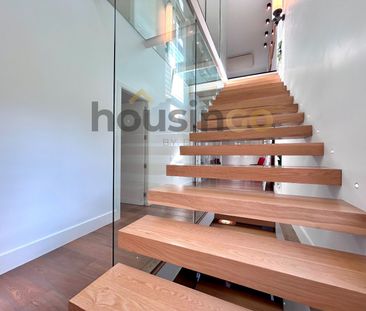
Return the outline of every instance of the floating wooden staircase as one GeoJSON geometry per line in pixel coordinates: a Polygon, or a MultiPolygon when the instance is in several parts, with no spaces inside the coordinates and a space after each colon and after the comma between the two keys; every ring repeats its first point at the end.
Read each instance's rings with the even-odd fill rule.
{"type": "MultiPolygon", "coordinates": [[[[323,310],[342,311],[365,310],[366,302],[366,257],[358,255],[274,239],[272,236],[258,235],[252,230],[241,232],[220,226],[208,227],[149,216],[147,216],[119,231],[119,247],[138,254],[151,257],[244,286],[323,310]]],[[[324,152],[324,143],[258,144],[240,144],[245,141],[293,139],[311,137],[313,132],[312,125],[303,125],[304,117],[276,73],[229,82],[198,125],[202,132],[190,133],[190,140],[195,143],[204,142],[235,142],[239,145],[201,145],[180,147],[181,155],[191,156],[196,155],[229,156],[248,155],[322,156],[324,152]],[[265,116],[270,116],[271,123],[265,116]]],[[[260,222],[291,224],[366,236],[366,213],[343,201],[318,198],[282,195],[255,191],[242,191],[211,187],[176,186],[170,185],[151,190],[147,196],[150,204],[218,214],[234,219],[249,219],[260,222]]],[[[119,265],[95,282],[71,301],[69,310],[247,310],[207,295],[129,268],[119,265]]],[[[167,175],[216,179],[282,182],[327,185],[338,187],[342,185],[342,173],[340,169],[315,167],[279,167],[200,165],[195,166],[167,165],[167,175]]]]}

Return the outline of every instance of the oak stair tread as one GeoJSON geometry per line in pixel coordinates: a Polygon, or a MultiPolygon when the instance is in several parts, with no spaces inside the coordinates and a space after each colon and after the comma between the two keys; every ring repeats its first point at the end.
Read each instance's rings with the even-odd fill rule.
{"type": "Polygon", "coordinates": [[[285,144],[254,144],[232,145],[208,146],[184,146],[180,147],[180,155],[196,155],[227,156],[231,155],[233,156],[256,155],[260,156],[263,155],[276,155],[299,156],[324,156],[324,143],[287,143],[285,144]]]}
{"type": "Polygon", "coordinates": [[[248,85],[254,85],[270,83],[275,82],[279,82],[281,81],[280,76],[276,73],[271,73],[269,74],[257,75],[253,76],[238,78],[233,79],[229,79],[225,84],[225,90],[226,88],[239,87],[244,87],[248,85]]]}
{"type": "Polygon", "coordinates": [[[285,85],[282,81],[270,81],[266,82],[256,83],[237,85],[238,86],[224,87],[221,91],[219,95],[225,94],[223,95],[229,94],[251,90],[265,88],[277,87],[282,89],[287,90],[286,86],[285,85]]]}
{"type": "Polygon", "coordinates": [[[168,185],[148,191],[148,200],[149,204],[207,212],[212,212],[221,216],[222,215],[227,215],[226,219],[231,220],[236,220],[232,217],[255,219],[272,222],[305,226],[360,235],[366,235],[366,212],[359,209],[344,201],[340,200],[288,195],[282,195],[265,192],[251,191],[243,191],[213,188],[185,186],[168,185]]]}
{"type": "Polygon", "coordinates": [[[196,287],[196,290],[207,294],[224,300],[250,309],[254,311],[278,311],[283,310],[282,306],[281,306],[274,302],[266,300],[265,298],[257,296],[251,293],[247,293],[243,291],[237,289],[229,288],[223,286],[219,284],[206,281],[199,281],[196,287]]]}
{"type": "Polygon", "coordinates": [[[289,96],[291,94],[284,85],[276,86],[266,85],[257,86],[249,87],[244,88],[230,91],[227,89],[223,91],[217,96],[216,101],[228,101],[244,99],[244,100],[262,98],[279,95],[285,95],[289,96]]]}
{"type": "Polygon", "coordinates": [[[239,224],[250,225],[258,227],[265,227],[269,229],[273,229],[273,233],[276,227],[276,223],[274,222],[265,221],[251,218],[252,219],[247,218],[239,217],[238,216],[226,215],[215,213],[215,219],[218,220],[222,219],[232,221],[239,224]]]}
{"type": "Polygon", "coordinates": [[[223,230],[230,230],[243,233],[256,235],[263,236],[276,239],[276,234],[273,232],[257,228],[253,228],[244,226],[236,225],[228,225],[217,223],[213,223],[210,227],[219,228],[223,230]]]}
{"type": "Polygon", "coordinates": [[[241,166],[219,165],[168,165],[166,171],[166,176],[174,176],[198,178],[220,179],[229,180],[246,180],[255,181],[278,182],[296,183],[303,184],[332,185],[341,186],[342,184],[342,171],[337,169],[318,167],[278,167],[256,166],[241,166]]]}
{"type": "Polygon", "coordinates": [[[244,308],[195,290],[180,285],[146,273],[136,269],[121,264],[117,264],[80,293],[69,301],[69,311],[112,311],[110,310],[122,311],[155,310],[153,311],[171,310],[188,311],[186,310],[224,311],[228,310],[237,311],[244,311],[249,309],[244,308]]]}
{"type": "Polygon", "coordinates": [[[233,118],[239,118],[245,116],[249,116],[258,115],[259,113],[277,115],[275,114],[297,113],[299,109],[299,104],[289,104],[287,105],[260,106],[249,108],[236,109],[220,110],[216,110],[212,109],[208,112],[202,114],[203,120],[209,121],[210,120],[218,120],[228,118],[228,117],[233,118]]]}
{"type": "Polygon", "coordinates": [[[219,120],[201,121],[197,122],[197,129],[202,130],[218,130],[225,129],[223,130],[231,129],[235,130],[241,128],[259,128],[286,125],[299,125],[303,123],[305,118],[305,113],[295,113],[275,115],[263,115],[263,113],[258,113],[258,115],[249,116],[249,117],[223,119],[219,120]]]}
{"type": "Polygon", "coordinates": [[[293,301],[324,310],[362,310],[366,304],[366,257],[359,255],[304,245],[298,243],[283,241],[265,237],[198,225],[150,216],[145,217],[120,230],[118,237],[119,247],[135,253],[154,258],[251,288],[293,301]]]}
{"type": "Polygon", "coordinates": [[[265,97],[249,99],[242,98],[228,99],[219,99],[221,100],[216,99],[212,106],[209,107],[209,111],[214,110],[225,110],[236,109],[249,108],[265,106],[271,106],[275,105],[280,106],[285,105],[289,105],[294,103],[294,98],[288,94],[281,94],[279,95],[274,95],[265,97]]]}
{"type": "Polygon", "coordinates": [[[313,134],[313,127],[310,125],[300,125],[298,126],[288,126],[272,128],[272,127],[258,129],[254,128],[248,129],[242,129],[219,131],[211,131],[195,133],[190,133],[190,141],[199,142],[209,142],[232,141],[255,140],[280,139],[303,138],[311,137],[313,134]]]}

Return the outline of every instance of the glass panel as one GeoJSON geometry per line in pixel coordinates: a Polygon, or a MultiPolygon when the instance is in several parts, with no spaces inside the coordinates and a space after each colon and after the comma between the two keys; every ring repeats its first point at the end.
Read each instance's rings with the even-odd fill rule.
{"type": "Polygon", "coordinates": [[[221,81],[211,55],[187,1],[139,0],[132,1],[118,0],[116,7],[115,111],[117,116],[115,132],[115,162],[114,263],[120,262],[150,272],[155,269],[159,261],[118,249],[118,230],[146,215],[152,215],[193,222],[196,216],[190,211],[156,206],[148,207],[146,195],[150,189],[169,184],[181,185],[194,184],[194,178],[166,177],[166,164],[189,164],[200,163],[201,159],[197,157],[180,155],[180,146],[189,144],[189,133],[195,130],[194,126],[208,106],[212,98],[216,93],[221,81]],[[211,86],[202,93],[198,92],[198,88],[205,89],[207,84],[211,86]]]}

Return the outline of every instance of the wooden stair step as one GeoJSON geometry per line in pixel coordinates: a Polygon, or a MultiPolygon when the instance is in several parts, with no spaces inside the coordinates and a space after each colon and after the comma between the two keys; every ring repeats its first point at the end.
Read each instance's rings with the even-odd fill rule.
{"type": "Polygon", "coordinates": [[[305,118],[304,113],[297,113],[274,115],[268,114],[263,116],[263,112],[258,112],[258,116],[254,116],[239,118],[233,118],[218,120],[205,121],[201,121],[197,123],[197,129],[202,130],[234,129],[245,128],[253,128],[268,127],[286,125],[299,125],[303,123],[305,118]]]}
{"type": "Polygon", "coordinates": [[[240,85],[226,86],[221,90],[221,93],[226,93],[239,92],[243,90],[251,90],[255,89],[273,87],[277,87],[287,89],[285,84],[282,81],[278,80],[273,80],[271,81],[266,81],[255,83],[244,84],[240,85]]]}
{"type": "Polygon", "coordinates": [[[288,143],[286,144],[254,144],[232,145],[208,146],[184,146],[180,147],[180,155],[200,155],[223,156],[234,156],[257,155],[257,156],[270,155],[303,156],[324,156],[324,143],[288,143]]]}
{"type": "Polygon", "coordinates": [[[148,200],[149,204],[206,212],[211,212],[221,215],[216,217],[236,221],[235,217],[254,219],[265,221],[297,225],[342,232],[359,235],[366,235],[366,213],[344,201],[339,200],[275,194],[266,192],[250,191],[243,191],[198,187],[168,185],[148,191],[148,200]]]}
{"type": "Polygon", "coordinates": [[[278,311],[283,310],[283,307],[272,301],[267,300],[263,297],[234,288],[228,288],[224,286],[219,284],[206,281],[201,281],[196,285],[196,290],[221,299],[252,310],[255,311],[278,311]]]}
{"type": "Polygon", "coordinates": [[[204,113],[202,115],[203,120],[215,120],[229,118],[227,117],[234,118],[239,118],[245,116],[254,116],[260,114],[258,113],[277,115],[275,114],[297,113],[299,109],[298,104],[287,104],[289,105],[267,106],[258,107],[250,108],[239,109],[225,110],[211,110],[210,112],[204,113]]]}
{"type": "Polygon", "coordinates": [[[302,138],[311,137],[313,134],[313,129],[311,125],[302,125],[300,126],[294,126],[273,128],[249,129],[238,129],[234,131],[226,130],[228,131],[212,131],[196,133],[190,133],[190,141],[197,142],[208,142],[233,141],[256,140],[282,139],[285,138],[302,138]]]}
{"type": "Polygon", "coordinates": [[[225,85],[225,89],[229,88],[233,88],[247,86],[252,85],[250,86],[256,85],[269,84],[267,83],[279,82],[281,81],[279,76],[276,72],[276,74],[269,74],[256,76],[240,78],[238,79],[230,79],[225,85]]]}
{"type": "Polygon", "coordinates": [[[226,86],[221,90],[220,95],[232,94],[233,93],[245,91],[250,90],[256,90],[262,88],[271,88],[275,87],[280,88],[287,90],[287,89],[283,82],[281,81],[267,81],[269,82],[254,83],[248,84],[244,84],[233,86],[226,86]]]}
{"type": "Polygon", "coordinates": [[[229,215],[227,215],[215,213],[215,219],[224,219],[235,222],[241,224],[245,224],[259,227],[263,227],[272,228],[274,231],[277,223],[273,222],[265,221],[251,218],[246,218],[229,215]]]}
{"type": "Polygon", "coordinates": [[[324,310],[342,311],[357,310],[363,310],[366,303],[366,256],[357,255],[315,247],[248,234],[208,227],[150,216],[146,216],[119,231],[118,239],[119,247],[135,253],[154,258],[196,271],[293,301],[324,310]]]}
{"type": "Polygon", "coordinates": [[[167,165],[167,176],[174,176],[198,178],[223,179],[226,180],[246,180],[255,181],[278,182],[299,183],[306,184],[331,185],[342,186],[342,170],[318,167],[276,167],[254,166],[234,166],[212,165],[202,165],[198,166],[194,165],[167,165]]]}
{"type": "Polygon", "coordinates": [[[231,230],[248,234],[252,234],[256,235],[263,236],[276,239],[276,234],[273,232],[268,231],[259,229],[258,228],[254,228],[238,225],[228,225],[216,223],[214,223],[210,226],[216,228],[220,228],[223,230],[231,230]]]}
{"type": "Polygon", "coordinates": [[[236,109],[256,107],[265,106],[282,105],[286,105],[293,104],[294,98],[287,94],[281,95],[276,95],[259,98],[249,99],[240,98],[238,99],[219,99],[221,100],[216,99],[213,104],[213,105],[209,107],[209,110],[221,110],[236,109]]]}
{"type": "Polygon", "coordinates": [[[246,100],[262,98],[280,95],[282,95],[290,97],[290,92],[283,88],[271,87],[267,87],[269,88],[261,88],[250,90],[248,90],[244,92],[237,92],[229,94],[222,94],[218,95],[215,101],[217,103],[223,103],[230,102],[238,100],[246,100]]]}
{"type": "Polygon", "coordinates": [[[114,310],[119,311],[143,311],[150,310],[154,311],[171,310],[178,310],[182,311],[193,310],[203,310],[207,311],[218,310],[224,311],[229,310],[241,311],[250,310],[192,289],[177,284],[121,264],[117,264],[80,293],[69,301],[69,311],[110,311],[114,310]]]}

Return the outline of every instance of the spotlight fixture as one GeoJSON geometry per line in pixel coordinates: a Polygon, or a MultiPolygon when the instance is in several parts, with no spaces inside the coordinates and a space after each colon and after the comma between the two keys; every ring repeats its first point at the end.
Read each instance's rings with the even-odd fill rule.
{"type": "Polygon", "coordinates": [[[281,20],[285,20],[285,14],[281,14],[283,13],[283,0],[273,0],[272,3],[272,10],[274,18],[273,17],[273,22],[277,25],[281,20]]]}
{"type": "Polygon", "coordinates": [[[271,42],[271,46],[273,46],[274,42],[272,40],[271,42]]]}
{"type": "Polygon", "coordinates": [[[269,32],[267,30],[265,33],[265,37],[268,37],[269,36],[269,32]]]}
{"type": "Polygon", "coordinates": [[[270,3],[268,3],[267,6],[267,10],[270,10],[272,8],[272,4],[270,3]]]}
{"type": "Polygon", "coordinates": [[[267,48],[268,44],[266,43],[264,43],[264,48],[267,48]]]}
{"type": "Polygon", "coordinates": [[[270,23],[270,19],[266,19],[266,24],[269,25],[270,23]]]}

